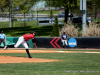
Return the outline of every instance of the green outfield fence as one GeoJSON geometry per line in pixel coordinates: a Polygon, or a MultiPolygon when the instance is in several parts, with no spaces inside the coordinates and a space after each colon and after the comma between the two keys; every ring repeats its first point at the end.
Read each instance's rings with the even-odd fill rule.
{"type": "MultiPolygon", "coordinates": [[[[6,37],[6,42],[5,42],[7,46],[8,44],[8,47],[13,47],[14,43],[15,45],[16,43],[17,42],[19,37],[6,37]]],[[[29,43],[29,48],[34,48],[34,46],[31,40],[27,41],[28,45],[29,43]]],[[[23,48],[25,47],[21,44],[18,48],[23,48]]],[[[0,46],[3,47],[4,47],[3,43],[2,42],[0,46]]]]}

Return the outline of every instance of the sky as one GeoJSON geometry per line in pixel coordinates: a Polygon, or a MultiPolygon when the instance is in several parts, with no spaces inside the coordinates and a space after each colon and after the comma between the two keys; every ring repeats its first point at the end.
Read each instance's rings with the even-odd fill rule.
{"type": "Polygon", "coordinates": [[[44,8],[45,6],[45,1],[40,1],[37,5],[36,3],[37,8],[44,8]]]}

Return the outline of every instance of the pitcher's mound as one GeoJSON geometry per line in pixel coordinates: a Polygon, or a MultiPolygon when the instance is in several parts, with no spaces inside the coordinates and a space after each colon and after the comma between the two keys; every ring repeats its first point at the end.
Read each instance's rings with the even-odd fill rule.
{"type": "Polygon", "coordinates": [[[25,57],[27,58],[23,57],[17,57],[5,56],[0,56],[0,63],[22,63],[31,62],[29,63],[34,62],[34,63],[43,62],[49,62],[60,61],[58,60],[46,59],[33,58],[31,58],[25,57]]]}

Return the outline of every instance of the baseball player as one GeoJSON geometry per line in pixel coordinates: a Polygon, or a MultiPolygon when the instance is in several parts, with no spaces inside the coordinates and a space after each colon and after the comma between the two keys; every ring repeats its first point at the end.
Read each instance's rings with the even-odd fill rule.
{"type": "Polygon", "coordinates": [[[68,44],[67,43],[68,39],[66,33],[65,35],[65,31],[63,31],[63,34],[61,36],[61,42],[63,43],[63,48],[66,48],[64,47],[66,44],[67,50],[68,48],[68,44]]]}
{"type": "Polygon", "coordinates": [[[7,45],[5,43],[6,39],[6,35],[2,32],[4,31],[1,31],[0,38],[0,46],[3,41],[4,47],[4,49],[7,49],[7,45]]]}
{"type": "Polygon", "coordinates": [[[32,41],[34,45],[35,48],[37,48],[34,38],[34,35],[37,34],[33,31],[31,31],[30,34],[24,34],[23,36],[19,37],[18,41],[17,42],[14,46],[16,48],[21,44],[26,48],[26,52],[27,52],[29,58],[33,58],[30,54],[28,48],[28,44],[25,42],[28,41],[30,39],[32,39],[32,41]]]}

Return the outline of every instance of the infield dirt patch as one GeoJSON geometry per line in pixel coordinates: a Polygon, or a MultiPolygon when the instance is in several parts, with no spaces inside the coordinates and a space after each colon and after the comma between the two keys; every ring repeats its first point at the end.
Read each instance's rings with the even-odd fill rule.
{"type": "Polygon", "coordinates": [[[46,59],[34,58],[29,58],[21,57],[17,57],[5,56],[0,56],[0,63],[21,63],[32,62],[36,63],[43,62],[51,62],[58,61],[60,60],[56,60],[46,59]]]}
{"type": "MultiPolygon", "coordinates": [[[[33,58],[23,57],[19,57],[5,56],[0,56],[0,63],[28,63],[26,62],[31,63],[33,62],[34,63],[47,62],[51,62],[60,61],[58,60],[51,59],[47,59],[33,58]]],[[[26,53],[26,51],[24,50],[0,50],[0,53],[26,53]]],[[[30,53],[35,53],[33,52],[38,53],[39,53],[38,51],[36,51],[30,50],[30,53]]],[[[43,54],[43,51],[41,51],[39,52],[41,53],[42,52],[43,54]]]]}
{"type": "MultiPolygon", "coordinates": [[[[4,56],[0,56],[0,63],[23,63],[30,62],[31,64],[31,62],[35,63],[46,62],[51,62],[60,61],[58,60],[50,59],[46,59],[34,58],[22,57],[18,57],[4,56]]],[[[100,53],[100,52],[94,52],[80,51],[62,51],[48,50],[29,50],[31,54],[32,53],[100,53]]],[[[10,50],[0,50],[0,53],[26,53],[26,50],[14,50],[10,49],[12,50],[8,49],[10,50]]]]}

